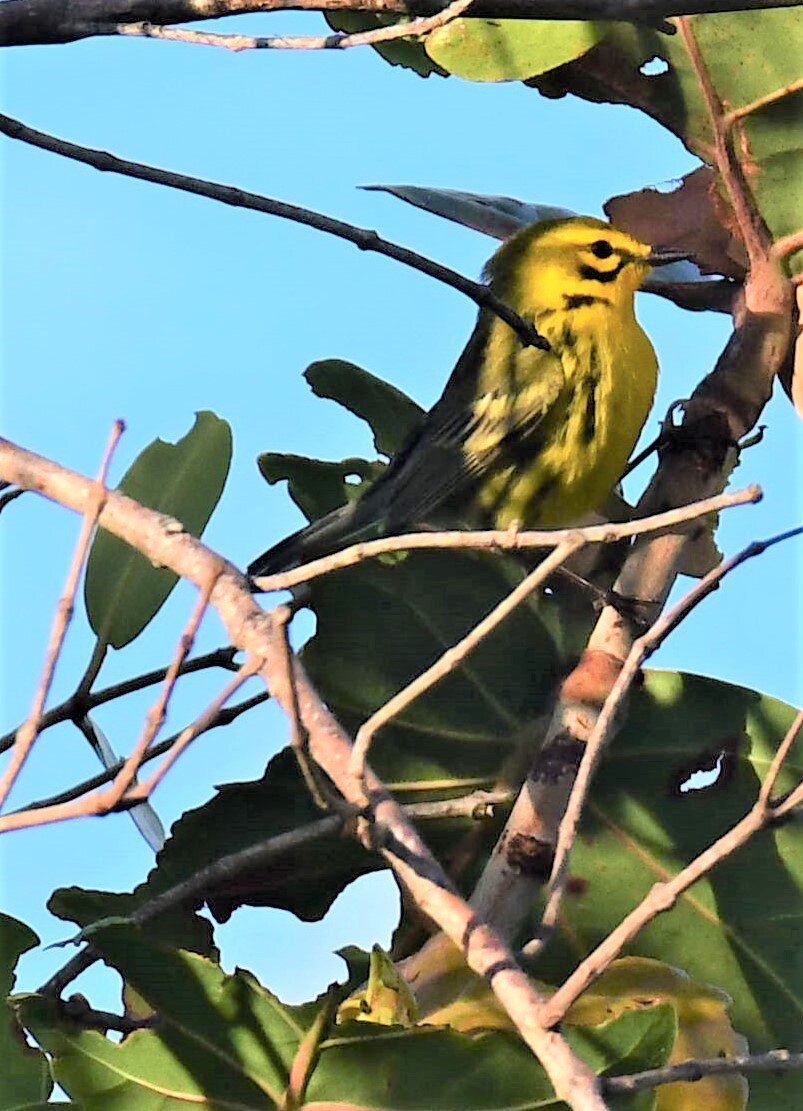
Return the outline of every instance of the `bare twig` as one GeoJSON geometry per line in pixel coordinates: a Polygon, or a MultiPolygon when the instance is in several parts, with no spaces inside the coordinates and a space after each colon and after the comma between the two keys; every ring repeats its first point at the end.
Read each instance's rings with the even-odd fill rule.
{"type": "MultiPolygon", "coordinates": [[[[51,0],[4,0],[0,7],[0,45],[24,45],[72,41],[96,35],[116,34],[120,24],[142,21],[163,25],[218,18],[236,14],[291,10],[367,11],[394,15],[429,16],[443,10],[443,0],[218,0],[212,4],[198,0],[82,0],[80,5],[54,5],[51,0]]],[[[584,19],[612,19],[663,26],[662,20],[676,15],[763,9],[769,6],[792,7],[800,0],[476,0],[471,15],[487,18],[571,20],[584,19]]]]}
{"type": "MultiPolygon", "coordinates": [[[[547,900],[538,937],[523,948],[527,956],[534,956],[540,950],[556,926],[561,902],[567,884],[569,859],[590,784],[612,730],[618,712],[643,665],[682,621],[707,597],[717,589],[725,576],[748,560],[761,554],[774,545],[803,533],[802,527],[776,535],[768,540],[753,542],[733,557],[719,564],[691,589],[642,636],[636,639],[614,685],[603,706],[588,740],[566,809],[560,823],[547,900]]],[[[761,793],[768,792],[787,753],[782,745],[776,760],[779,769],[771,768],[761,793]]]]}
{"type": "Polygon", "coordinates": [[[101,171],[115,173],[212,199],[235,207],[253,210],[293,221],[351,242],[362,250],[375,252],[398,261],[463,293],[481,307],[490,310],[511,327],[524,345],[549,350],[549,345],[529,321],[523,319],[493,293],[489,286],[476,282],[409,249],[380,238],[375,231],[367,230],[295,205],[232,187],[123,159],[109,153],[82,146],[33,129],[7,116],[0,114],[0,131],[12,138],[77,161],[101,171]]]}
{"type": "Polygon", "coordinates": [[[358,543],[326,557],[314,560],[290,571],[256,578],[253,583],[261,591],[285,590],[344,567],[352,566],[367,559],[394,552],[421,550],[483,550],[514,551],[535,548],[554,548],[577,536],[585,543],[610,543],[632,537],[674,529],[681,524],[732,506],[757,503],[763,495],[759,486],[751,485],[742,490],[705,499],[667,511],[627,522],[602,524],[582,527],[545,530],[460,530],[441,532],[432,531],[407,534],[358,543]]]}
{"type": "Polygon", "coordinates": [[[148,714],[141,734],[131,753],[121,765],[108,789],[73,801],[22,809],[0,817],[0,833],[16,829],[39,826],[78,817],[104,814],[115,808],[125,795],[131,804],[142,802],[161,778],[189,741],[206,728],[223,702],[251,675],[259,669],[245,665],[220,696],[196,722],[181,733],[162,765],[147,781],[132,788],[131,784],[146,752],[164,721],[167,706],[182,663],[190,650],[199,625],[206,610],[223,563],[219,563],[216,573],[214,567],[201,589],[200,595],[178,644],[173,661],[167,670],[159,698],[148,714]]]}
{"type": "MultiPolygon", "coordinates": [[[[193,905],[211,898],[234,880],[320,841],[338,835],[344,827],[344,815],[333,814],[275,836],[242,850],[219,858],[184,881],[156,895],[134,911],[128,920],[134,925],[142,925],[174,909],[193,905]]],[[[403,807],[405,815],[412,821],[434,821],[468,817],[479,821],[491,818],[496,807],[510,801],[512,794],[510,790],[476,791],[461,797],[439,801],[411,804],[403,807]]]]}
{"type": "MultiPolygon", "coordinates": [[[[540,1014],[543,1024],[550,1026],[560,1021],[574,1002],[648,922],[673,907],[680,896],[721,861],[733,853],[758,831],[778,820],[788,799],[784,799],[776,805],[769,800],[785,759],[803,726],[803,710],[801,710],[788,731],[769,770],[756,803],[746,816],[670,880],[655,884],[647,896],[577,968],[545,1005],[540,1014]]],[[[803,794],[800,787],[796,792],[803,794]]]]}
{"type": "MultiPolygon", "coordinates": [[[[125,762],[122,758],[112,766],[60,793],[31,802],[19,809],[16,813],[44,808],[73,800],[107,783],[111,782],[123,767],[125,762]]],[[[222,708],[211,718],[202,731],[207,732],[229,724],[242,714],[247,712],[268,700],[271,695],[266,691],[262,691],[232,707],[222,708]]],[[[177,733],[150,747],[143,757],[141,766],[169,751],[182,734],[177,733]]]]}
{"type": "MultiPolygon", "coordinates": [[[[174,658],[169,666],[157,701],[148,713],[140,736],[113,783],[107,790],[95,796],[95,803],[100,812],[107,811],[116,805],[130,787],[143,756],[163,725],[168,704],[178,678],[180,667],[191,650],[198,629],[209,604],[209,600],[216,581],[217,576],[211,575],[204,584],[185,628],[179,639],[174,658]]],[[[48,811],[39,811],[42,815],[48,811]]]]}
{"type": "Polygon", "coordinates": [[[173,28],[147,23],[120,24],[117,30],[120,35],[151,38],[224,48],[236,52],[257,49],[288,49],[304,50],[345,49],[394,41],[401,38],[414,38],[424,36],[461,16],[475,0],[453,0],[448,6],[436,14],[389,26],[350,34],[339,32],[324,36],[254,36],[195,31],[182,28],[173,28]]]}
{"type": "Polygon", "coordinates": [[[68,573],[64,589],[58,603],[54,616],[42,671],[29,716],[17,731],[10,761],[0,780],[0,809],[7,798],[39,733],[43,710],[73,611],[75,595],[83,566],[95,528],[106,498],[106,478],[113,453],[124,430],[124,422],[117,420],[114,425],[105,449],[101,465],[84,512],[84,518],[68,573]]]}
{"type": "MultiPolygon", "coordinates": [[[[370,799],[372,840],[421,910],[459,947],[471,969],[486,979],[527,1045],[542,1063],[556,1093],[574,1111],[606,1111],[598,1077],[576,1055],[562,1036],[543,1027],[536,1015],[544,1001],[498,933],[475,916],[381,781],[366,767],[366,784],[370,799]]],[[[202,586],[214,578],[211,600],[234,646],[264,661],[261,675],[272,692],[281,682],[281,663],[277,654],[276,633],[271,616],[256,606],[244,576],[189,534],[168,529],[162,516],[135,503],[118,492],[110,491],[100,518],[100,524],[156,562],[202,586]]],[[[363,798],[348,770],[351,744],[310,684],[300,663],[296,661],[295,672],[300,715],[310,735],[310,753],[352,805],[362,806],[363,798]]],[[[0,439],[0,478],[31,489],[82,513],[94,489],[87,479],[0,439]]],[[[69,963],[69,971],[86,966],[92,958],[81,953],[69,963]]],[[[65,982],[66,968],[47,985],[52,990],[65,982]]]]}
{"type": "MultiPolygon", "coordinates": [[[[161,668],[113,685],[96,692],[89,692],[84,695],[75,694],[43,714],[40,723],[40,733],[57,724],[83,717],[99,706],[161,682],[166,678],[168,668],[161,668]]],[[[215,667],[237,672],[239,666],[233,661],[237,651],[230,647],[225,647],[185,661],[180,666],[178,674],[182,676],[215,667]]],[[[0,737],[0,754],[13,745],[15,730],[0,737]]],[[[154,748],[148,754],[147,759],[152,758],[154,748]]]]}
{"type": "Polygon", "coordinates": [[[124,797],[125,804],[146,799],[152,793],[181,754],[194,739],[207,730],[228,701],[247,680],[258,673],[262,661],[247,660],[224,688],[190,726],[184,729],[170,748],[160,766],[146,779],[128,790],[124,797]]]}
{"type": "Polygon", "coordinates": [[[282,660],[291,728],[291,747],[306,787],[316,806],[323,811],[331,811],[343,817],[354,815],[354,808],[345,804],[341,796],[331,789],[325,778],[318,773],[309,753],[309,736],[301,718],[293,665],[293,655],[289,641],[288,624],[292,617],[291,606],[284,605],[276,608],[273,613],[279,635],[279,647],[282,660]]]}
{"type": "Polygon", "coordinates": [[[736,1073],[765,1072],[782,1073],[803,1068],[803,1053],[793,1053],[785,1049],[779,1049],[760,1054],[684,1061],[661,1068],[623,1076],[607,1077],[602,1081],[605,1094],[623,1094],[654,1088],[664,1084],[699,1080],[703,1077],[736,1073]]]}
{"type": "Polygon", "coordinates": [[[370,716],[357,733],[352,751],[349,770],[359,781],[363,781],[365,762],[374,734],[422,694],[455,670],[470,653],[520,604],[528,597],[575,552],[585,543],[579,534],[569,537],[557,547],[531,572],[460,641],[441,655],[435,662],[370,716]]]}

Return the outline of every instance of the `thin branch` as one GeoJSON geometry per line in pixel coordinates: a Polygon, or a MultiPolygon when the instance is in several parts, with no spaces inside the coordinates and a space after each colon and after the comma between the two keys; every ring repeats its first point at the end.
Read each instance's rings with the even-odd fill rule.
{"type": "Polygon", "coordinates": [[[461,292],[482,308],[490,310],[511,327],[524,345],[549,350],[549,345],[536,329],[496,296],[488,286],[474,281],[409,249],[380,238],[375,231],[361,228],[296,205],[232,187],[123,159],[109,153],[82,146],[33,129],[0,113],[0,131],[9,137],[77,161],[103,172],[111,172],[201,196],[235,207],[253,210],[293,221],[348,241],[362,250],[374,252],[404,264],[461,292]]]}
{"type": "MultiPolygon", "coordinates": [[[[48,711],[41,718],[40,733],[57,724],[83,717],[99,706],[161,682],[166,678],[168,668],[161,668],[113,685],[96,692],[90,692],[81,696],[76,692],[62,703],[48,711]]],[[[216,666],[236,673],[238,666],[233,660],[237,650],[228,646],[182,662],[178,675],[190,674],[216,666]]],[[[0,754],[13,745],[16,731],[11,731],[0,738],[0,754]]],[[[147,758],[152,758],[153,749],[147,758]]]]}
{"type": "Polygon", "coordinates": [[[469,654],[505,619],[575,552],[583,546],[584,540],[576,533],[559,545],[459,642],[447,650],[429,667],[372,714],[357,732],[352,750],[349,770],[359,781],[363,781],[365,764],[370,746],[377,731],[424,693],[456,669],[469,654]]]}
{"type": "Polygon", "coordinates": [[[189,652],[223,564],[219,561],[217,572],[210,570],[209,580],[205,581],[186,627],[179,640],[174,659],[167,672],[159,698],[148,714],[140,736],[130,755],[124,760],[108,789],[70,802],[34,808],[24,808],[4,816],[0,816],[0,833],[16,829],[40,826],[73,818],[105,814],[116,808],[124,796],[133,806],[147,798],[147,788],[155,786],[189,741],[205,728],[225,699],[239,687],[244,679],[256,672],[257,668],[250,669],[243,679],[239,679],[248,666],[240,670],[221,696],[194,724],[183,731],[159,768],[146,783],[130,787],[147,750],[164,721],[168,703],[176,682],[181,664],[189,652]]]}
{"type": "Polygon", "coordinates": [[[324,36],[254,36],[195,31],[183,28],[172,28],[146,23],[121,24],[117,27],[119,35],[151,38],[224,48],[235,52],[258,49],[313,50],[337,49],[342,50],[355,47],[378,44],[405,38],[415,38],[424,36],[458,18],[471,6],[474,0],[453,0],[446,8],[432,16],[352,34],[340,32],[324,36]]]}
{"type": "MultiPolygon", "coordinates": [[[[36,810],[70,801],[112,781],[123,767],[125,762],[122,758],[117,763],[68,789],[52,796],[31,802],[13,813],[36,810]]],[[[262,691],[232,707],[227,707],[220,710],[209,720],[203,732],[226,726],[243,714],[270,699],[270,692],[262,691]]],[[[151,747],[144,755],[141,764],[143,765],[170,750],[182,734],[176,733],[151,747]]]]}
{"type": "Polygon", "coordinates": [[[41,718],[73,611],[76,591],[91,540],[106,498],[106,478],[113,453],[124,430],[124,423],[118,420],[114,424],[106,446],[100,468],[84,513],[84,517],[63,591],[54,615],[43,668],[28,718],[17,731],[10,761],[0,780],[0,809],[6,800],[40,731],[41,718]]]}
{"type": "Polygon", "coordinates": [[[687,17],[678,19],[678,27],[707,108],[714,139],[716,166],[725,185],[741,238],[744,244],[752,270],[765,264],[770,246],[770,240],[765,228],[750,199],[740,164],[734,154],[730,138],[731,129],[696,39],[692,25],[687,17]]]}
{"type": "Polygon", "coordinates": [[[347,812],[353,816],[354,810],[343,802],[343,798],[330,788],[323,777],[318,774],[309,754],[309,736],[301,718],[294,672],[291,646],[289,641],[288,624],[292,617],[291,606],[284,605],[276,608],[273,613],[279,635],[279,647],[282,660],[291,728],[291,746],[301,775],[307,789],[316,806],[323,811],[331,811],[344,817],[347,812]]]}
{"type": "Polygon", "coordinates": [[[785,1049],[777,1049],[763,1054],[690,1060],[660,1068],[623,1076],[607,1077],[603,1080],[603,1089],[607,1095],[624,1094],[654,1088],[664,1084],[688,1081],[698,1081],[704,1077],[737,1073],[764,1072],[780,1073],[803,1069],[803,1053],[793,1053],[785,1049]]]}
{"type": "Polygon", "coordinates": [[[678,525],[736,505],[753,504],[761,500],[762,490],[754,484],[742,490],[705,499],[667,511],[631,521],[561,529],[519,531],[515,529],[410,533],[358,543],[326,557],[312,561],[290,571],[253,579],[255,587],[264,592],[289,589],[323,575],[387,553],[418,550],[481,550],[514,551],[535,548],[554,548],[577,536],[587,544],[615,542],[637,536],[676,529],[678,525]]]}
{"type": "MultiPolygon", "coordinates": [[[[4,0],[0,5],[0,45],[26,45],[72,41],[90,36],[116,34],[119,24],[142,22],[163,25],[205,20],[245,13],[296,10],[362,11],[419,17],[437,14],[443,7],[442,0],[215,0],[214,5],[202,0],[84,0],[78,5],[54,5],[52,0],[4,0]]],[[[797,0],[627,0],[476,0],[471,15],[487,18],[571,20],[586,19],[613,19],[655,26],[671,16],[796,6],[797,0]]]]}
{"type": "MultiPolygon", "coordinates": [[[[680,896],[714,867],[748,841],[755,833],[777,821],[788,798],[775,806],[769,800],[785,759],[803,727],[803,711],[801,709],[785,736],[763,784],[759,797],[749,813],[693,861],[670,880],[655,884],[645,898],[578,967],[550,999],[540,1013],[541,1021],[548,1026],[560,1022],[572,1004],[600,975],[647,923],[674,906],[680,896]]],[[[800,786],[796,791],[803,793],[800,786]]]]}
{"type": "Polygon", "coordinates": [[[776,89],[740,107],[731,110],[723,114],[723,123],[725,127],[732,127],[735,122],[751,114],[803,90],[803,77],[781,88],[776,89]]]}
{"type": "MultiPolygon", "coordinates": [[[[142,731],[132,751],[110,787],[93,798],[100,812],[107,811],[114,807],[128,790],[141,763],[142,757],[158,734],[164,722],[168,705],[179,675],[179,669],[191,650],[199,627],[208,607],[210,598],[218,576],[211,574],[203,585],[186,626],[179,639],[173,661],[169,665],[159,697],[153,707],[148,711],[142,731]]],[[[49,812],[44,810],[40,814],[44,815],[49,812]]],[[[170,759],[169,753],[165,761],[170,759]]],[[[180,737],[177,746],[181,744],[180,737]]]]}
{"type": "MultiPolygon", "coordinates": [[[[344,826],[344,816],[333,814],[219,858],[184,881],[158,894],[138,908],[127,920],[135,925],[142,925],[170,911],[204,902],[241,877],[318,842],[340,834],[344,826]]],[[[492,818],[496,807],[510,801],[512,794],[510,790],[476,791],[461,797],[439,801],[412,804],[402,807],[410,821],[434,821],[465,817],[480,821],[492,818]]]]}
{"type": "MultiPolygon", "coordinates": [[[[568,865],[589,787],[622,705],[645,662],[656,652],[670,634],[705,598],[718,589],[725,576],[748,560],[762,554],[772,546],[803,533],[802,527],[775,536],[767,540],[753,542],[733,557],[721,563],[696,584],[642,636],[636,639],[613,687],[606,699],[589,738],[560,824],[548,895],[538,937],[523,948],[527,956],[536,956],[557,925],[560,906],[568,879],[568,865]]],[[[782,746],[767,777],[760,798],[763,804],[765,789],[768,795],[788,750],[782,746]]]]}
{"type": "Polygon", "coordinates": [[[160,783],[170,768],[193,740],[210,728],[210,724],[220,712],[228,701],[247,680],[258,673],[262,661],[248,660],[239,670],[194,722],[181,732],[157,769],[146,779],[127,790],[123,801],[127,804],[147,799],[160,783]]]}
{"type": "MultiPolygon", "coordinates": [[[[500,935],[478,917],[459,893],[381,781],[366,767],[366,785],[370,800],[370,844],[375,844],[424,915],[428,916],[461,950],[469,967],[486,980],[525,1042],[542,1063],[557,1096],[574,1111],[606,1111],[599,1077],[579,1059],[561,1034],[545,1029],[536,1015],[545,1000],[520,966],[500,935]]],[[[210,598],[234,646],[264,661],[260,673],[269,690],[281,685],[281,664],[277,653],[276,632],[271,615],[262,611],[251,596],[247,580],[232,566],[187,533],[171,527],[164,517],[111,490],[100,518],[101,526],[140,550],[143,555],[203,587],[212,577],[216,581],[210,598]]],[[[301,718],[309,733],[311,754],[351,804],[362,806],[364,794],[348,772],[351,743],[310,683],[299,661],[295,661],[295,674],[301,718]]],[[[34,490],[81,513],[93,496],[91,481],[0,438],[0,478],[34,490]]],[[[86,966],[94,958],[81,953],[69,963],[70,970],[86,966]]],[[[64,982],[64,969],[47,985],[51,990],[64,982]]]]}

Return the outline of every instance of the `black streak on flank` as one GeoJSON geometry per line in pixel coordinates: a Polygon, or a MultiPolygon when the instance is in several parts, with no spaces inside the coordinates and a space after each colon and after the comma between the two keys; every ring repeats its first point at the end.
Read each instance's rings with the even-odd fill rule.
{"type": "Polygon", "coordinates": [[[604,283],[610,283],[616,280],[626,264],[625,260],[621,259],[614,269],[609,271],[601,271],[590,265],[581,265],[579,269],[579,274],[582,279],[604,283]]]}
{"type": "Polygon", "coordinates": [[[588,373],[583,382],[583,388],[586,394],[586,404],[582,432],[584,443],[589,444],[593,441],[596,431],[596,396],[600,378],[599,362],[596,346],[592,346],[590,352],[588,373]]]}
{"type": "Polygon", "coordinates": [[[559,348],[569,350],[573,349],[576,344],[576,336],[568,323],[564,323],[563,326],[559,342],[559,348]]]}
{"type": "Polygon", "coordinates": [[[582,294],[580,295],[564,295],[564,305],[567,310],[571,310],[583,307],[589,307],[598,304],[609,304],[607,299],[589,295],[582,294]]]}

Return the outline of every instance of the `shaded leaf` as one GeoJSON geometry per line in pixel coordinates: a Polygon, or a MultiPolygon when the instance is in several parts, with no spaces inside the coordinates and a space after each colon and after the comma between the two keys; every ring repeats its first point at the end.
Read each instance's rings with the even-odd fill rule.
{"type": "MultiPolygon", "coordinates": [[[[548,952],[545,975],[554,980],[574,966],[581,952],[589,951],[644,897],[654,882],[671,877],[750,811],[771,758],[795,715],[794,708],[745,688],[681,673],[649,672],[644,687],[633,695],[628,717],[594,783],[589,811],[572,857],[570,887],[563,905],[570,946],[548,952]],[[693,789],[706,769],[716,782],[702,789],[693,789]]],[[[803,917],[803,829],[795,823],[757,835],[692,888],[673,908],[650,923],[629,946],[632,953],[657,958],[725,991],[732,999],[731,1015],[735,1029],[748,1038],[752,1053],[779,1045],[798,1045],[803,1016],[803,955],[796,941],[803,917]]],[[[803,1103],[803,1075],[791,1074],[784,1077],[751,1077],[751,1090],[764,1093],[755,1106],[790,1111],[803,1103]]],[[[799,747],[790,757],[776,789],[782,794],[803,776],[803,751],[799,747]]]]}
{"type": "MultiPolygon", "coordinates": [[[[232,442],[230,426],[211,412],[203,411],[196,414],[194,425],[183,439],[172,445],[158,438],[141,453],[123,477],[118,490],[147,507],[178,520],[185,531],[197,536],[202,533],[223,490],[231,458],[232,442]]],[[[101,643],[120,648],[134,640],[159,611],[178,580],[174,572],[155,567],[142,555],[113,534],[100,530],[89,553],[85,584],[85,601],[90,625],[101,643]]]]}
{"type": "Polygon", "coordinates": [[[51,1055],[58,1083],[88,1111],[108,1111],[112,1095],[119,1111],[177,1111],[191,1103],[258,1109],[280,1104],[296,1051],[310,1020],[302,1008],[287,1008],[244,971],[228,977],[211,961],[195,954],[161,949],[133,929],[117,926],[100,929],[93,940],[106,961],[114,966],[160,1016],[159,1028],[139,1030],[117,1045],[96,1031],[83,1030],[62,1020],[51,1000],[30,997],[21,1005],[25,1023],[51,1055]]]}
{"type": "Polygon", "coordinates": [[[354,457],[337,462],[324,461],[290,454],[267,452],[259,456],[257,462],[261,474],[271,484],[286,480],[291,498],[310,520],[314,520],[339,507],[352,497],[356,497],[363,482],[373,480],[383,469],[383,464],[354,457]]]}
{"type": "Polygon", "coordinates": [[[345,360],[329,359],[312,363],[303,374],[316,396],[335,401],[361,419],[367,422],[373,431],[376,450],[387,457],[393,456],[421,423],[426,412],[403,392],[367,371],[345,360]]]}
{"type": "MultiPolygon", "coordinates": [[[[412,36],[408,38],[391,40],[374,44],[373,49],[391,65],[407,68],[425,78],[431,75],[446,76],[449,75],[429,58],[421,42],[412,36]]],[[[410,21],[410,17],[397,15],[367,12],[350,12],[342,10],[324,12],[324,18],[333,30],[351,34],[394,26],[410,21]]]]}
{"type": "Polygon", "coordinates": [[[743,246],[724,226],[722,214],[725,204],[718,196],[716,175],[710,167],[701,167],[681,179],[676,188],[670,192],[647,188],[634,193],[612,197],[604,204],[604,210],[612,223],[645,242],[684,250],[691,253],[705,274],[721,274],[738,280],[744,277],[747,261],[743,246]]]}
{"type": "Polygon", "coordinates": [[[13,1008],[6,1000],[13,990],[15,979],[14,971],[19,957],[39,944],[39,938],[28,926],[16,919],[0,913],[0,1024],[0,1111],[20,1111],[22,1105],[46,1102],[53,1087],[47,1060],[39,1050],[28,1045],[13,1008]]]}
{"type": "MultiPolygon", "coordinates": [[[[715,93],[726,111],[744,109],[763,100],[768,101],[734,122],[733,145],[756,204],[774,239],[793,233],[803,225],[803,138],[801,132],[803,90],[791,91],[799,76],[799,59],[803,43],[803,23],[796,8],[783,8],[687,17],[715,93]]],[[[532,82],[546,96],[560,96],[569,92],[593,101],[633,104],[673,131],[703,161],[711,163],[713,139],[708,111],[699,83],[681,35],[667,36],[650,29],[620,22],[613,25],[603,41],[581,58],[532,82]]],[[[803,252],[799,252],[791,264],[794,272],[803,269],[803,252]]]]}
{"type": "Polygon", "coordinates": [[[608,25],[585,21],[554,21],[538,20],[457,18],[431,32],[423,42],[428,56],[449,73],[476,81],[495,81],[523,80],[542,74],[582,55],[603,38],[608,25]]]}

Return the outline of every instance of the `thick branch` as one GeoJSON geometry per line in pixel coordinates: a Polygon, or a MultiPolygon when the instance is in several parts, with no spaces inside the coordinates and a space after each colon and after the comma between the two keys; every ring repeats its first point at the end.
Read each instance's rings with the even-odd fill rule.
{"type": "MultiPolygon", "coordinates": [[[[118,25],[143,22],[158,25],[171,25],[247,13],[288,10],[365,11],[421,17],[435,15],[446,6],[441,0],[64,0],[57,4],[50,0],[4,0],[0,5],[0,45],[25,45],[68,42],[97,35],[116,34],[118,25]]],[[[671,16],[795,6],[798,0],[686,0],[475,0],[472,10],[477,17],[528,19],[613,19],[654,24],[671,16]]]]}
{"type": "MultiPolygon", "coordinates": [[[[478,918],[457,891],[386,788],[367,767],[363,786],[348,772],[352,744],[311,685],[298,660],[292,660],[299,716],[308,734],[310,752],[347,800],[371,818],[362,824],[363,840],[382,854],[419,907],[459,947],[470,967],[487,981],[524,1040],[543,1065],[558,1095],[575,1111],[605,1111],[598,1077],[576,1057],[561,1035],[544,1029],[536,1016],[544,1000],[498,934],[478,918]]],[[[214,581],[209,600],[219,615],[233,644],[261,662],[260,675],[285,710],[291,711],[291,699],[274,621],[251,597],[247,580],[231,565],[181,529],[179,523],[147,509],[118,492],[110,492],[98,523],[150,559],[201,586],[214,581]]],[[[85,512],[94,492],[90,480],[0,439],[0,476],[77,511],[85,512]]],[[[69,963],[79,968],[81,956],[69,963]]]]}

